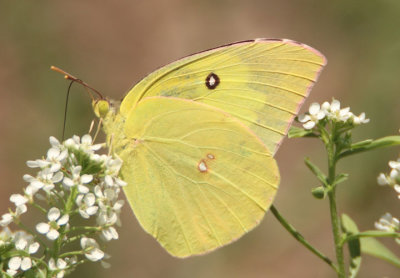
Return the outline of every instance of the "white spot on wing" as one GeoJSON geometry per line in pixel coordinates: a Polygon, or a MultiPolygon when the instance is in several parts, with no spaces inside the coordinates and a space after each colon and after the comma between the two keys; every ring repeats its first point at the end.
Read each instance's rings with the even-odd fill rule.
{"type": "Polygon", "coordinates": [[[208,169],[206,164],[203,160],[198,164],[198,168],[200,172],[206,172],[208,169]]]}
{"type": "Polygon", "coordinates": [[[216,81],[214,77],[215,76],[211,76],[209,80],[209,86],[213,87],[215,85],[216,81]]]}
{"type": "Polygon", "coordinates": [[[214,159],[215,158],[213,154],[207,154],[207,157],[210,159],[214,159]]]}

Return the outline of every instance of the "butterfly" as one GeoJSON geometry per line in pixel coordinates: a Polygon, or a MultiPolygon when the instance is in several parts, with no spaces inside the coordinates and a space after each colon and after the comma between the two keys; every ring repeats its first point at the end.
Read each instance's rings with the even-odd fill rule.
{"type": "Polygon", "coordinates": [[[306,45],[286,39],[255,39],[226,45],[191,55],[160,68],[147,76],[130,90],[119,105],[103,100],[94,103],[95,112],[102,117],[103,127],[113,152],[124,161],[121,170],[123,178],[128,184],[124,189],[128,201],[141,226],[151,235],[173,256],[184,257],[206,253],[232,242],[251,230],[258,225],[274,200],[279,185],[280,175],[274,156],[291,123],[311,89],[326,61],[325,57],[316,50],[306,45]]]}

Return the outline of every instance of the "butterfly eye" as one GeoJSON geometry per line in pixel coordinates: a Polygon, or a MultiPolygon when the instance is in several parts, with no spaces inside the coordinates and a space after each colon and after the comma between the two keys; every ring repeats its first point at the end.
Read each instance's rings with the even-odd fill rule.
{"type": "Polygon", "coordinates": [[[216,88],[220,83],[220,80],[218,76],[214,73],[210,73],[207,77],[205,81],[205,83],[208,89],[212,90],[216,88]]]}

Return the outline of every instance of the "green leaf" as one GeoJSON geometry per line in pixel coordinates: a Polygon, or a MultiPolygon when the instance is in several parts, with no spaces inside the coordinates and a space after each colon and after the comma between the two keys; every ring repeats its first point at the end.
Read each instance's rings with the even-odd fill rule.
{"type": "Polygon", "coordinates": [[[312,130],[307,130],[293,126],[290,127],[288,134],[288,138],[292,138],[307,137],[316,137],[318,136],[311,131],[312,130]]]}
{"type": "Polygon", "coordinates": [[[344,173],[341,174],[337,175],[335,178],[334,184],[336,185],[345,181],[345,179],[346,181],[349,175],[344,173]]]}
{"type": "Polygon", "coordinates": [[[353,220],[347,215],[346,214],[342,214],[342,217],[341,222],[343,230],[348,234],[355,234],[359,233],[358,227],[357,226],[353,220]]]}
{"type": "Polygon", "coordinates": [[[400,136],[388,136],[373,141],[371,140],[362,141],[351,145],[350,149],[345,151],[339,155],[339,159],[353,154],[371,150],[387,147],[400,145],[400,136]]]}
{"type": "Polygon", "coordinates": [[[305,158],[305,163],[307,166],[314,174],[322,183],[323,185],[328,186],[327,179],[327,178],[318,167],[309,160],[309,158],[305,158]]]}
{"type": "Polygon", "coordinates": [[[395,255],[394,253],[381,243],[375,239],[373,238],[362,238],[360,239],[361,243],[361,252],[381,259],[386,261],[400,268],[400,258],[395,255]]]}
{"type": "MultiPolygon", "coordinates": [[[[357,275],[359,271],[361,264],[361,251],[360,240],[359,238],[355,238],[348,241],[348,245],[350,257],[349,272],[349,278],[355,278],[357,275]]],[[[347,215],[346,214],[342,214],[342,227],[344,231],[345,231],[347,235],[356,234],[359,232],[358,228],[354,221],[347,215]]]]}

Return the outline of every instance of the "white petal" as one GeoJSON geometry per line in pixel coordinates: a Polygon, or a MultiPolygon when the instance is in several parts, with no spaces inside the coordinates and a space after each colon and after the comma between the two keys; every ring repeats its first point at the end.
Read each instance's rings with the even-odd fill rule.
{"type": "Polygon", "coordinates": [[[396,169],[392,169],[390,173],[390,178],[392,179],[396,179],[399,175],[399,171],[396,169]]]}
{"type": "Polygon", "coordinates": [[[35,180],[36,179],[32,176],[28,174],[25,174],[23,177],[23,178],[25,181],[30,183],[31,182],[35,180]]]}
{"type": "Polygon", "coordinates": [[[26,247],[28,243],[26,239],[24,238],[20,238],[15,242],[15,246],[17,250],[22,250],[26,248],[24,247],[26,247]]]}
{"type": "Polygon", "coordinates": [[[52,270],[56,270],[57,268],[56,269],[56,264],[54,258],[50,258],[49,263],[48,261],[49,269],[52,270]]]}
{"type": "Polygon", "coordinates": [[[116,183],[120,186],[122,187],[127,185],[127,182],[124,181],[120,179],[116,178],[116,183]]]}
{"type": "Polygon", "coordinates": [[[25,257],[22,259],[21,266],[21,270],[25,271],[31,268],[32,266],[32,262],[30,258],[29,257],[25,257]]]}
{"type": "Polygon", "coordinates": [[[69,220],[69,216],[70,215],[67,214],[63,215],[59,220],[58,218],[57,224],[61,226],[67,224],[69,220]]]}
{"type": "Polygon", "coordinates": [[[58,161],[62,161],[63,160],[67,157],[68,153],[68,151],[67,150],[63,150],[59,156],[58,159],[58,161]]]}
{"type": "Polygon", "coordinates": [[[33,196],[39,189],[36,188],[31,185],[28,185],[25,190],[25,194],[29,196],[33,196]]]}
{"type": "Polygon", "coordinates": [[[394,186],[395,191],[398,193],[400,193],[400,185],[396,184],[394,186]]]}
{"type": "Polygon", "coordinates": [[[37,252],[40,246],[41,245],[37,242],[35,242],[31,244],[30,245],[28,249],[28,253],[30,254],[33,254],[37,252]]]}
{"type": "Polygon", "coordinates": [[[50,166],[50,162],[43,160],[36,160],[37,163],[40,168],[44,168],[48,166],[49,164],[50,166]]]}
{"type": "Polygon", "coordinates": [[[47,158],[50,160],[52,160],[58,157],[60,153],[60,150],[57,148],[50,148],[47,153],[47,158]]]}
{"type": "Polygon", "coordinates": [[[330,107],[331,111],[334,112],[339,111],[340,109],[340,103],[339,101],[334,99],[331,104],[330,107]]]}
{"type": "Polygon", "coordinates": [[[19,272],[16,270],[11,269],[7,269],[7,274],[11,275],[12,276],[13,276],[19,272]]]}
{"type": "Polygon", "coordinates": [[[93,206],[88,208],[87,207],[86,211],[88,215],[93,215],[97,213],[98,209],[98,208],[97,206],[93,206]]]}
{"type": "Polygon", "coordinates": [[[309,121],[311,119],[309,115],[305,114],[302,114],[298,116],[298,120],[303,123],[309,121]]]}
{"type": "Polygon", "coordinates": [[[103,198],[104,196],[102,190],[100,186],[96,185],[94,189],[94,191],[95,195],[99,198],[103,198]]]}
{"type": "Polygon", "coordinates": [[[93,193],[89,193],[85,195],[84,200],[84,201],[87,206],[91,206],[95,204],[95,199],[96,201],[95,195],[93,193]]]}
{"type": "Polygon", "coordinates": [[[61,168],[61,164],[59,163],[56,163],[52,164],[50,168],[50,172],[53,172],[54,173],[60,170],[61,168]]]}
{"type": "Polygon", "coordinates": [[[90,216],[86,211],[86,210],[79,209],[79,212],[82,218],[87,219],[91,218],[90,217],[90,216]]]}
{"type": "Polygon", "coordinates": [[[74,177],[76,177],[80,176],[80,171],[81,173],[82,168],[81,166],[77,166],[73,168],[72,173],[74,177]]]}
{"type": "Polygon", "coordinates": [[[104,256],[104,252],[101,250],[97,248],[96,248],[92,250],[91,249],[90,253],[85,254],[85,255],[88,259],[92,261],[96,261],[101,260],[104,256]]]}
{"type": "Polygon", "coordinates": [[[385,174],[381,173],[380,174],[377,179],[378,184],[381,185],[386,185],[390,183],[388,181],[385,174]]]}
{"type": "Polygon", "coordinates": [[[316,123],[312,121],[308,121],[307,123],[303,124],[303,127],[306,129],[312,129],[315,125],[316,123]]]}
{"type": "Polygon", "coordinates": [[[323,111],[319,111],[316,116],[317,119],[319,120],[323,119],[326,115],[323,111]]]}
{"type": "Polygon", "coordinates": [[[39,189],[41,189],[44,185],[44,183],[40,181],[36,180],[36,181],[31,182],[31,185],[36,188],[39,189]]]}
{"type": "Polygon", "coordinates": [[[0,221],[0,225],[4,227],[8,226],[13,220],[13,218],[11,214],[9,213],[7,213],[2,215],[2,219],[0,221]]]}
{"type": "Polygon", "coordinates": [[[20,194],[12,194],[10,197],[10,201],[14,203],[17,206],[24,204],[28,201],[28,199],[20,194]]]}
{"type": "Polygon", "coordinates": [[[36,225],[36,229],[39,233],[44,234],[48,233],[50,229],[50,225],[47,223],[42,223],[44,222],[40,223],[36,225]]]}
{"type": "Polygon", "coordinates": [[[81,176],[81,182],[84,184],[90,183],[93,179],[93,177],[94,176],[85,174],[81,176]]]}
{"type": "Polygon", "coordinates": [[[51,240],[54,240],[58,238],[59,237],[59,233],[58,231],[54,229],[50,229],[50,230],[47,234],[47,238],[51,240]]]}
{"type": "Polygon", "coordinates": [[[77,195],[77,196],[75,201],[78,206],[81,206],[83,198],[84,198],[84,194],[81,194],[77,195]]]}
{"type": "Polygon", "coordinates": [[[82,136],[81,142],[83,143],[81,144],[91,145],[92,143],[92,139],[90,135],[86,134],[87,135],[82,136]]]}
{"type": "Polygon", "coordinates": [[[400,169],[400,162],[396,161],[389,161],[389,166],[394,169],[400,169]]]}
{"type": "Polygon", "coordinates": [[[8,265],[8,267],[13,270],[18,270],[20,268],[22,260],[20,257],[13,257],[9,260],[8,265]]]}
{"type": "Polygon", "coordinates": [[[66,186],[71,187],[75,185],[74,181],[71,179],[67,177],[64,177],[63,182],[66,186]]]}
{"type": "Polygon", "coordinates": [[[26,162],[26,163],[29,168],[35,168],[39,167],[39,163],[38,165],[37,161],[34,161],[30,160],[26,162]]]}
{"type": "Polygon", "coordinates": [[[63,174],[62,172],[58,172],[52,177],[51,181],[54,183],[56,183],[61,182],[61,181],[63,178],[63,174]]]}
{"type": "Polygon", "coordinates": [[[321,108],[325,111],[329,111],[330,110],[330,106],[329,102],[326,102],[326,101],[322,104],[321,108]]]}
{"type": "Polygon", "coordinates": [[[80,184],[79,186],[78,184],[78,191],[81,193],[85,194],[89,192],[89,188],[85,186],[80,184]]]}
{"type": "Polygon", "coordinates": [[[309,108],[309,113],[312,115],[316,115],[320,110],[320,104],[315,102],[311,104],[309,108]]]}
{"type": "Polygon", "coordinates": [[[23,205],[20,205],[16,207],[16,215],[22,215],[22,214],[27,212],[27,207],[24,203],[23,205]]]}
{"type": "Polygon", "coordinates": [[[113,208],[115,211],[119,211],[122,207],[124,204],[124,200],[120,200],[118,201],[114,204],[113,208]]]}
{"type": "Polygon", "coordinates": [[[56,147],[60,146],[60,142],[55,137],[51,136],[50,136],[49,140],[50,144],[54,147],[56,147]]]}
{"type": "Polygon", "coordinates": [[[57,261],[57,268],[60,269],[65,269],[67,267],[67,263],[62,259],[60,257],[57,261]]]}
{"type": "Polygon", "coordinates": [[[102,229],[102,234],[105,240],[105,241],[109,241],[113,239],[112,236],[112,234],[109,229],[104,229],[103,231],[102,229]]]}
{"type": "Polygon", "coordinates": [[[105,183],[109,186],[113,186],[114,183],[112,177],[110,175],[106,175],[104,179],[105,183]]]}
{"type": "Polygon", "coordinates": [[[109,229],[113,239],[117,240],[119,237],[117,230],[113,227],[109,227],[109,229]]]}
{"type": "Polygon", "coordinates": [[[102,148],[103,144],[94,144],[96,145],[92,145],[90,149],[93,151],[97,151],[102,148]]]}
{"type": "Polygon", "coordinates": [[[59,218],[61,214],[59,209],[55,207],[54,207],[50,208],[50,209],[48,213],[48,218],[50,221],[54,221],[58,219],[59,218]]]}

